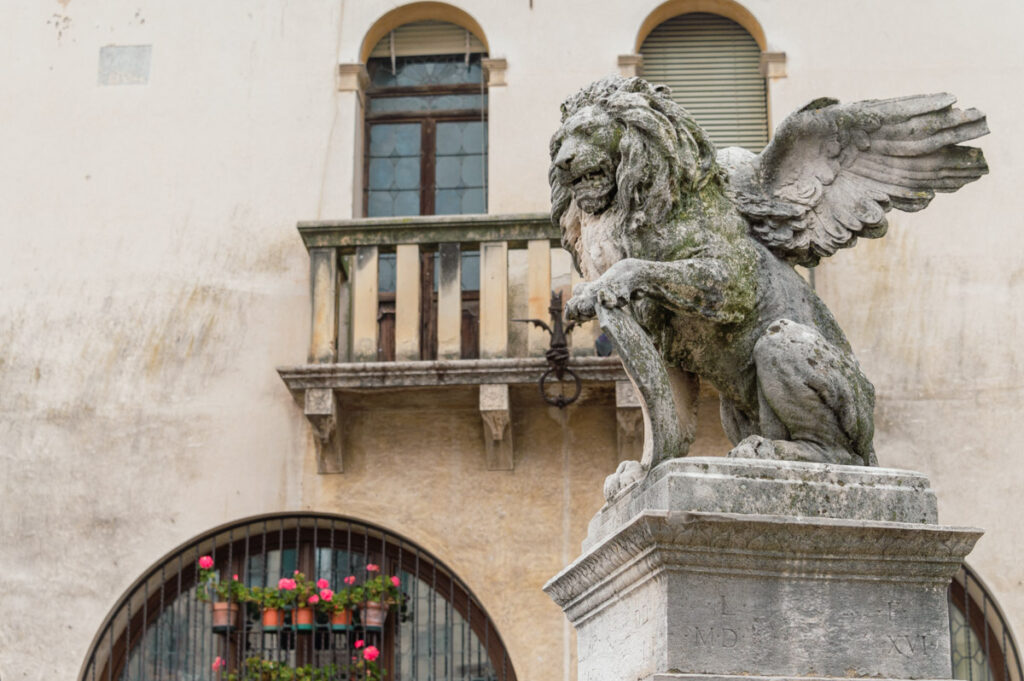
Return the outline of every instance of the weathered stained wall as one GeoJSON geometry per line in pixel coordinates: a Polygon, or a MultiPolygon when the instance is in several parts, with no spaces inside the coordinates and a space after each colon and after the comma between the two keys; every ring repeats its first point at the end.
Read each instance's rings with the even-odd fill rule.
{"type": "MultiPolygon", "coordinates": [[[[380,434],[393,412],[364,410],[352,419],[351,468],[342,477],[316,477],[307,425],[272,368],[303,361],[307,347],[307,257],[293,228],[296,220],[351,216],[357,131],[354,95],[335,93],[335,64],[356,61],[361,38],[379,16],[399,3],[343,0],[182,2],[63,1],[0,5],[6,101],[0,124],[0,607],[0,679],[74,678],[102,619],[131,581],[170,548],[220,523],[263,512],[309,509],[343,513],[390,526],[421,543],[458,571],[497,620],[522,679],[567,678],[564,619],[535,587],[573,557],[613,459],[611,407],[581,409],[565,431],[547,409],[521,410],[516,417],[525,450],[514,474],[482,471],[479,418],[465,405],[447,413],[409,410],[409,429],[380,434]],[[152,45],[151,66],[145,84],[98,86],[99,51],[106,45],[152,45]],[[42,593],[57,591],[74,614],[60,624],[27,618],[42,593]],[[359,481],[374,477],[374,465],[386,469],[384,502],[351,493],[359,481]],[[454,510],[437,502],[455,494],[477,502],[454,510]],[[487,552],[479,540],[497,533],[507,542],[487,552]]],[[[889,237],[840,254],[817,271],[818,287],[843,324],[879,394],[877,450],[882,464],[923,470],[933,478],[944,523],[978,525],[988,530],[971,559],[1019,631],[1024,627],[1024,574],[1017,506],[1024,472],[1015,447],[1024,435],[1024,345],[1020,341],[1024,238],[1017,226],[1023,207],[1018,189],[1024,138],[1017,125],[1024,49],[1015,32],[1024,22],[1024,7],[1012,2],[752,0],[745,5],[764,27],[769,49],[786,52],[788,77],[769,86],[772,120],[826,93],[844,100],[946,89],[987,112],[994,135],[982,140],[993,174],[915,215],[895,217],[889,237]]],[[[581,2],[465,0],[458,2],[486,30],[492,56],[508,58],[507,88],[492,91],[490,115],[490,211],[518,212],[547,209],[547,144],[565,94],[615,69],[617,55],[631,53],[638,27],[659,2],[581,2]]]]}

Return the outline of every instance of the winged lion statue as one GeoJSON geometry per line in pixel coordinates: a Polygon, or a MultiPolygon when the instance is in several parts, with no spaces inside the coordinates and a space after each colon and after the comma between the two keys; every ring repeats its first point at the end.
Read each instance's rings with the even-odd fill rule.
{"type": "Polygon", "coordinates": [[[711,383],[720,394],[722,427],[734,445],[729,456],[877,466],[873,443],[874,391],[831,313],[793,266],[810,266],[863,238],[884,236],[888,210],[919,211],[939,192],[953,192],[988,171],[982,150],[960,144],[988,133],[985,115],[974,109],[956,109],[951,94],[934,94],[842,104],[828,97],[816,100],[784,119],[768,146],[757,154],[734,147],[717,152],[705,131],[669,95],[668,89],[637,78],[610,77],[593,83],[562,103],[561,126],[551,140],[552,219],[585,279],[566,306],[567,317],[580,322],[597,317],[615,344],[642,399],[647,427],[642,462],[624,462],[604,486],[609,500],[665,458],[685,455],[693,438],[692,398],[688,404],[683,387],[696,376],[711,383]]]}

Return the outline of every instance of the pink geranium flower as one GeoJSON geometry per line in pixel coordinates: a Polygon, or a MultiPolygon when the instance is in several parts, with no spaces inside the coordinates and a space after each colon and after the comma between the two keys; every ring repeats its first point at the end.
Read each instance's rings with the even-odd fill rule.
{"type": "Polygon", "coordinates": [[[309,604],[313,605],[317,604],[320,600],[319,596],[315,594],[313,594],[307,599],[309,604]]]}
{"type": "Polygon", "coordinates": [[[365,645],[365,641],[361,639],[355,641],[354,646],[357,650],[361,648],[365,645]]]}
{"type": "Polygon", "coordinates": [[[316,583],[317,588],[322,590],[329,588],[329,582],[327,579],[321,578],[316,583]]]}
{"type": "Polygon", "coordinates": [[[278,585],[278,589],[283,590],[294,590],[296,587],[296,583],[294,579],[286,578],[280,578],[278,585]]]}
{"type": "Polygon", "coordinates": [[[374,646],[367,646],[363,653],[364,658],[368,661],[372,662],[378,658],[380,654],[379,650],[374,646]]]}
{"type": "Polygon", "coordinates": [[[366,565],[366,570],[369,572],[376,572],[380,569],[378,565],[371,563],[366,565]]]}
{"type": "Polygon", "coordinates": [[[211,569],[214,564],[213,558],[209,555],[205,555],[200,557],[198,563],[199,567],[203,569],[211,569]]]}
{"type": "Polygon", "coordinates": [[[355,583],[356,581],[356,577],[352,575],[348,576],[343,580],[346,585],[351,585],[355,583]]]}
{"type": "Polygon", "coordinates": [[[232,578],[234,581],[238,581],[238,578],[239,580],[238,574],[233,574],[232,578]]]}
{"type": "Polygon", "coordinates": [[[333,599],[334,592],[329,589],[325,588],[320,591],[320,597],[324,602],[329,602],[333,599]]]}
{"type": "Polygon", "coordinates": [[[393,575],[390,579],[391,583],[396,587],[400,587],[400,581],[399,577],[393,575]]]}
{"type": "Polygon", "coordinates": [[[218,655],[212,663],[212,670],[216,672],[217,671],[227,666],[227,663],[218,655]]]}
{"type": "Polygon", "coordinates": [[[293,573],[293,575],[299,575],[300,573],[300,571],[299,570],[295,570],[293,573]]]}

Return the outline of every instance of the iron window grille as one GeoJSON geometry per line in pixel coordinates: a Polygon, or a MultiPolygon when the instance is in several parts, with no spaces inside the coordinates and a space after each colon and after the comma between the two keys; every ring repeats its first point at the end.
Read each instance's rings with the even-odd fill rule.
{"type": "Polygon", "coordinates": [[[239,670],[245,659],[255,656],[295,665],[339,665],[338,679],[358,681],[364,677],[343,671],[356,653],[355,642],[360,639],[381,650],[380,662],[389,681],[417,679],[443,681],[516,681],[516,677],[503,643],[490,618],[468,588],[451,570],[413,543],[382,528],[341,517],[310,514],[268,516],[219,528],[175,550],[139,579],[107,617],[94,642],[79,679],[83,681],[215,681],[222,676],[210,666],[217,656],[229,665],[222,671],[239,670]],[[349,631],[335,632],[326,621],[318,621],[311,631],[300,631],[288,618],[279,630],[264,630],[257,609],[243,605],[237,624],[230,630],[213,631],[211,605],[196,600],[197,561],[202,555],[211,555],[222,579],[237,573],[249,586],[269,586],[298,569],[314,579],[325,578],[337,589],[347,575],[365,576],[365,565],[376,562],[387,574],[400,575],[405,602],[400,612],[393,609],[379,632],[363,626],[357,619],[349,631]]]}

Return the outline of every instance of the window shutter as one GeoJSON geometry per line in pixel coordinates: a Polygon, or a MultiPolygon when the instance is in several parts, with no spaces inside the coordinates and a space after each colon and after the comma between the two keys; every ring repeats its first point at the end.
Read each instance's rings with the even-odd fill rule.
{"type": "Polygon", "coordinates": [[[675,17],[661,24],[652,31],[641,46],[643,77],[653,83],[669,85],[673,99],[687,109],[708,132],[717,147],[740,146],[758,153],[767,143],[767,113],[765,80],[760,71],[760,48],[751,35],[737,23],[724,17],[707,13],[692,13],[675,17]]]}
{"type": "MultiPolygon", "coordinates": [[[[451,54],[482,53],[486,51],[481,41],[466,29],[451,23],[439,21],[421,21],[402,25],[394,30],[394,57],[451,54]],[[469,39],[467,50],[467,34],[469,39]]],[[[390,34],[379,41],[370,54],[371,58],[392,57],[390,43],[390,34]]]]}

